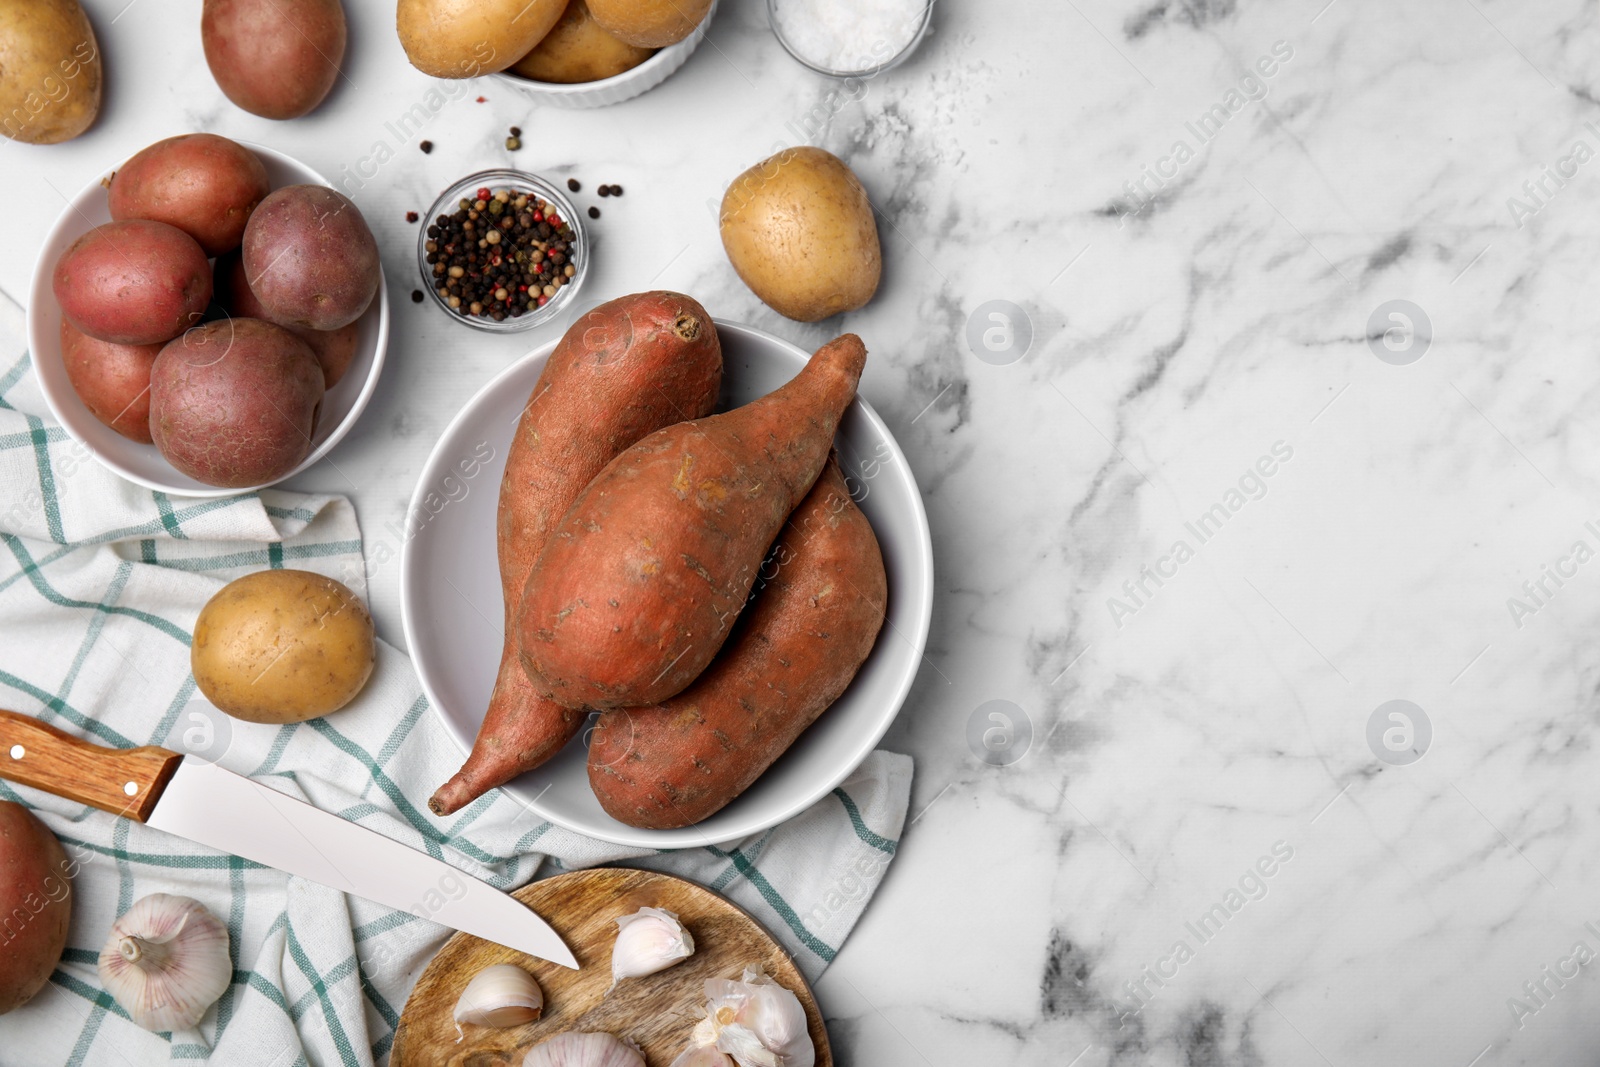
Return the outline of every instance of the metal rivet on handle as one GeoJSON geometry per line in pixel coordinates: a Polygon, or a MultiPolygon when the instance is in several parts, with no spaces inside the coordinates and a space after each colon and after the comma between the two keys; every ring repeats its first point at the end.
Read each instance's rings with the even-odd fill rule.
{"type": "Polygon", "coordinates": [[[9,754],[13,760],[20,760],[26,755],[24,746],[20,744],[16,744],[11,747],[9,754]]]}
{"type": "Polygon", "coordinates": [[[128,781],[123,788],[124,793],[130,797],[137,794],[138,790],[136,782],[128,781]]]}

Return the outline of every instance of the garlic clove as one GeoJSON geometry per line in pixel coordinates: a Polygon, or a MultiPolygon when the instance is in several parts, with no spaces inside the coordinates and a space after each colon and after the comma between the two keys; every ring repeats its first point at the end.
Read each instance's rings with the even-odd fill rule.
{"type": "Polygon", "coordinates": [[[533,976],[519,967],[509,964],[496,964],[481,970],[465,987],[454,1009],[453,1016],[458,1032],[458,1043],[464,1035],[462,1023],[499,1028],[521,1025],[539,1019],[544,1001],[542,991],[533,976]]]}
{"type": "Polygon", "coordinates": [[[154,1032],[171,1032],[193,1028],[231,983],[233,973],[227,928],[199,902],[187,897],[158,893],[144,897],[113,923],[111,933],[100,955],[97,968],[103,986],[138,1025],[154,1032]]]}
{"type": "Polygon", "coordinates": [[[788,1067],[788,1063],[781,1053],[767,1047],[755,1032],[738,1023],[729,1023],[718,1030],[717,1048],[723,1051],[740,1067],[788,1067]]]}
{"type": "Polygon", "coordinates": [[[568,1031],[528,1050],[521,1067],[646,1067],[646,1062],[636,1046],[606,1033],[568,1031]]]}
{"type": "Polygon", "coordinates": [[[708,1045],[691,1045],[673,1061],[670,1067],[734,1067],[734,1061],[716,1047],[708,1045]]]}
{"type": "Polygon", "coordinates": [[[619,929],[612,955],[613,988],[624,979],[650,975],[671,967],[692,955],[695,949],[693,937],[672,911],[644,906],[638,912],[616,919],[619,929]]]}
{"type": "Polygon", "coordinates": [[[815,1052],[803,1006],[795,994],[758,970],[746,967],[741,980],[711,979],[704,984],[708,1000],[705,1017],[695,1028],[693,1040],[699,1044],[712,1045],[731,1056],[741,1067],[814,1067],[815,1052]]]}

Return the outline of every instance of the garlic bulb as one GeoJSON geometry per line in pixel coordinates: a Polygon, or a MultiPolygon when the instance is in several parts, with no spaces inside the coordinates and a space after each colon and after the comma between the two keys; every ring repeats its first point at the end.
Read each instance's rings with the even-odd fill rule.
{"type": "Polygon", "coordinates": [[[112,925],[111,934],[98,960],[98,972],[103,986],[140,1026],[157,1033],[191,1029],[229,986],[233,975],[227,928],[199,902],[186,897],[157,893],[142,898],[112,925]]]}
{"type": "Polygon", "coordinates": [[[678,963],[693,954],[695,948],[693,937],[672,911],[644,906],[638,912],[616,919],[619,929],[612,955],[613,988],[624,979],[654,974],[678,963]]]}
{"type": "Polygon", "coordinates": [[[530,1049],[523,1061],[522,1067],[646,1067],[646,1062],[637,1047],[606,1033],[568,1031],[530,1049]]]}
{"type": "Polygon", "coordinates": [[[815,1067],[815,1048],[809,1034],[805,1011],[795,994],[756,969],[746,968],[741,981],[714,979],[705,981],[707,999],[706,1016],[695,1028],[691,1040],[694,1045],[711,1046],[729,1055],[742,1067],[815,1067]]]}
{"type": "Polygon", "coordinates": [[[466,986],[456,1004],[453,1015],[458,1033],[458,1043],[464,1036],[462,1023],[499,1028],[524,1024],[540,1018],[543,1006],[543,993],[533,976],[519,967],[509,964],[496,964],[481,970],[466,986]]]}

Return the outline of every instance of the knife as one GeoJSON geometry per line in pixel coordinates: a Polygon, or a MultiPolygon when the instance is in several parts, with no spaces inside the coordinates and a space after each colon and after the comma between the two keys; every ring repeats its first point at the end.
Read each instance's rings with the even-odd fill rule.
{"type": "Polygon", "coordinates": [[[21,714],[0,710],[0,776],[384,905],[572,969],[579,965],[559,935],[527,906],[486,883],[403,844],[203,760],[155,746],[115,749],[86,742],[21,714]]]}

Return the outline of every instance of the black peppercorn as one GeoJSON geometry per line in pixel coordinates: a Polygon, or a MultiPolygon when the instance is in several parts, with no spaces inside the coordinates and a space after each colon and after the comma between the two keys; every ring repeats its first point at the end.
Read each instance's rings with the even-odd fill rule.
{"type": "Polygon", "coordinates": [[[463,316],[500,321],[534,311],[554,298],[573,276],[566,273],[573,231],[560,209],[528,192],[483,187],[459,200],[457,209],[431,225],[424,259],[435,275],[434,288],[449,309],[463,316]]]}

